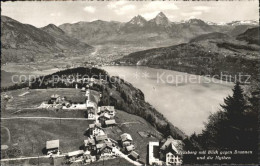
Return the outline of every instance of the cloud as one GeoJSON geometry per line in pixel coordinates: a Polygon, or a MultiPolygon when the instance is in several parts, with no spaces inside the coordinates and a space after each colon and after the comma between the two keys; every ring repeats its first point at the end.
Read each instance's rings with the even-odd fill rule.
{"type": "Polygon", "coordinates": [[[91,13],[94,13],[96,10],[96,8],[92,6],[86,6],[84,9],[84,11],[91,13]]]}
{"type": "Polygon", "coordinates": [[[53,17],[60,17],[61,15],[61,13],[59,12],[55,13],[50,13],[50,16],[53,17]]]}
{"type": "Polygon", "coordinates": [[[192,8],[195,10],[200,11],[209,12],[211,8],[212,7],[204,6],[196,6],[192,8]]]}
{"type": "Polygon", "coordinates": [[[152,11],[157,10],[161,11],[170,10],[175,10],[179,9],[173,2],[159,1],[151,1],[153,2],[149,2],[149,3],[144,5],[140,10],[145,11],[152,11]]]}
{"type": "Polygon", "coordinates": [[[127,14],[128,13],[136,9],[136,6],[134,5],[127,5],[123,6],[114,10],[116,14],[121,15],[127,14]]]}
{"type": "Polygon", "coordinates": [[[194,16],[192,17],[200,15],[203,13],[200,11],[196,11],[192,12],[184,12],[180,14],[183,16],[191,16],[189,17],[194,16]]]}
{"type": "Polygon", "coordinates": [[[124,5],[128,3],[128,1],[115,1],[117,2],[113,1],[111,2],[106,6],[110,9],[114,9],[122,6],[123,5],[124,5]]]}

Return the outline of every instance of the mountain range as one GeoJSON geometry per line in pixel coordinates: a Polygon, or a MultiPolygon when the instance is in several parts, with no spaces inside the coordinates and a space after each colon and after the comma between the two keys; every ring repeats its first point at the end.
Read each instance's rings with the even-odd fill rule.
{"type": "Polygon", "coordinates": [[[94,48],[89,45],[74,38],[68,36],[63,30],[56,26],[52,24],[46,26],[42,28],[37,28],[31,25],[21,23],[11,18],[5,16],[1,16],[1,41],[2,63],[11,62],[29,62],[51,58],[58,56],[65,56],[72,53],[75,55],[80,54],[84,54],[92,50],[94,48]]]}
{"type": "Polygon", "coordinates": [[[129,22],[125,22],[107,21],[98,20],[91,22],[80,22],[72,24],[68,23],[63,24],[58,27],[60,28],[70,36],[78,39],[85,42],[93,45],[97,45],[109,43],[118,44],[129,44],[140,45],[144,46],[147,45],[152,47],[159,46],[169,46],[175,44],[179,44],[185,42],[187,42],[191,39],[199,35],[214,32],[219,32],[228,34],[232,36],[235,36],[244,32],[249,28],[256,27],[259,23],[255,21],[235,21],[230,23],[220,24],[211,23],[198,19],[191,19],[186,21],[180,22],[174,22],[170,21],[164,13],[160,12],[156,17],[150,20],[146,20],[145,18],[140,15],[133,17],[129,22]]]}
{"type": "Polygon", "coordinates": [[[260,57],[259,52],[260,48],[259,41],[259,27],[251,28],[236,36],[232,36],[224,33],[216,32],[201,35],[191,39],[188,43],[184,43],[167,47],[163,47],[134,52],[115,61],[115,62],[130,65],[141,65],[172,70],[202,75],[217,76],[214,78],[220,78],[222,73],[231,76],[233,81],[235,75],[249,75],[256,80],[260,69],[260,57]]]}

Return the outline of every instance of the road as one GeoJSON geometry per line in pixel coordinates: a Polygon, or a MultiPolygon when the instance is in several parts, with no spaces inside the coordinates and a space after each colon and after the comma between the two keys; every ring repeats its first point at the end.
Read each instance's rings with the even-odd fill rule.
{"type": "MultiPolygon", "coordinates": [[[[43,156],[29,157],[25,157],[15,158],[1,159],[0,161],[10,161],[23,160],[30,159],[45,158],[50,158],[50,156],[44,155],[43,156]]],[[[54,158],[57,157],[65,157],[65,155],[61,155],[57,156],[54,156],[54,158]]]]}
{"type": "Polygon", "coordinates": [[[131,159],[126,155],[119,150],[117,149],[116,148],[115,153],[119,154],[119,156],[125,159],[131,163],[137,166],[141,166],[142,164],[136,161],[134,161],[131,159]]]}
{"type": "Polygon", "coordinates": [[[59,120],[83,120],[88,121],[92,121],[94,120],[90,120],[86,118],[66,118],[52,117],[9,117],[7,118],[1,118],[1,120],[5,120],[20,119],[44,119],[59,120]]]}

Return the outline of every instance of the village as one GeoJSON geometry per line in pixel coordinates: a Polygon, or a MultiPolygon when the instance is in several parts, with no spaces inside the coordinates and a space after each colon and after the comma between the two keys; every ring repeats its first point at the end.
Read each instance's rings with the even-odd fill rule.
{"type": "MultiPolygon", "coordinates": [[[[111,128],[112,130],[114,126],[118,125],[114,117],[117,112],[114,106],[98,106],[99,100],[93,96],[91,88],[96,81],[92,79],[91,84],[87,84],[87,86],[80,89],[85,95],[85,103],[72,103],[66,99],[66,97],[55,94],[51,95],[49,101],[44,102],[38,107],[41,108],[50,109],[52,108],[68,110],[79,109],[85,111],[85,118],[93,121],[87,128],[84,134],[87,138],[81,141],[83,145],[81,149],[76,149],[73,151],[63,154],[59,139],[55,140],[48,140],[46,143],[46,155],[52,158],[56,158],[60,156],[65,156],[65,163],[70,164],[76,163],[83,164],[88,164],[120,157],[125,159],[135,165],[142,165],[143,163],[139,162],[140,155],[135,150],[136,148],[132,136],[128,133],[124,133],[120,135],[120,140],[116,140],[109,138],[104,129],[111,128]]],[[[182,165],[182,157],[179,153],[183,147],[182,141],[176,140],[170,136],[158,142],[150,142],[147,146],[148,153],[147,160],[148,158],[147,164],[152,165],[182,165]]],[[[99,99],[103,94],[99,91],[99,99]]],[[[79,88],[78,84],[76,84],[75,89],[79,88]]]]}

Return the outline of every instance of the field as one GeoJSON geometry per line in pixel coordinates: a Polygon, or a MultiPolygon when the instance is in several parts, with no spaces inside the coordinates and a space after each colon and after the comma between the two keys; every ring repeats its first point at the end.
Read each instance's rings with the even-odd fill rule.
{"type": "MultiPolygon", "coordinates": [[[[1,125],[9,129],[11,137],[11,141],[9,143],[6,128],[1,128],[1,142],[4,143],[10,147],[14,147],[22,151],[21,152],[20,156],[30,156],[44,155],[45,151],[46,141],[50,140],[59,139],[60,141],[60,148],[63,154],[64,153],[77,150],[83,145],[83,140],[87,138],[84,134],[89,124],[94,122],[90,120],[77,120],[59,119],[60,118],[84,118],[84,111],[80,110],[56,110],[36,109],[43,101],[47,101],[52,94],[58,94],[62,96],[65,96],[70,100],[77,102],[84,102],[84,93],[77,89],[64,89],[38,89],[32,90],[24,89],[5,92],[9,96],[13,98],[6,102],[6,109],[2,113],[2,118],[23,117],[57,117],[58,119],[42,119],[38,118],[22,119],[2,119],[1,125]],[[21,94],[26,94],[22,96],[21,94]]],[[[133,143],[136,148],[135,152],[139,153],[141,162],[146,163],[147,157],[147,146],[150,141],[157,141],[162,138],[161,134],[152,126],[142,118],[116,109],[116,114],[115,119],[117,123],[117,126],[110,128],[106,128],[105,131],[109,137],[117,141],[120,140],[120,135],[124,133],[129,133],[133,138],[133,143]],[[149,137],[141,136],[138,132],[142,132],[153,136],[149,137]]],[[[127,162],[122,159],[117,159],[105,161],[112,165],[116,163],[127,164],[127,162]]],[[[90,91],[97,99],[99,93],[95,91],[90,91]]],[[[29,163],[33,161],[25,161],[29,163]]]]}
{"type": "Polygon", "coordinates": [[[13,98],[9,100],[6,106],[6,109],[14,109],[33,108],[37,108],[44,101],[48,101],[53,94],[57,94],[61,96],[66,96],[67,100],[71,100],[73,102],[84,103],[85,101],[85,93],[80,91],[79,89],[67,88],[66,89],[62,88],[55,88],[51,89],[22,89],[11,91],[6,92],[7,95],[13,97],[13,98]],[[26,92],[30,92],[29,93],[24,95],[25,96],[18,96],[26,92]]]}
{"type": "MultiPolygon", "coordinates": [[[[39,119],[13,119],[11,120],[2,120],[1,125],[6,127],[10,130],[11,138],[11,142],[9,145],[11,146],[15,144],[22,152],[22,156],[37,156],[38,154],[43,155],[44,153],[44,149],[46,145],[46,141],[51,140],[60,139],[60,150],[64,153],[71,151],[78,150],[81,145],[83,145],[83,141],[85,138],[84,134],[90,122],[91,121],[73,120],[61,120],[39,119]]],[[[5,136],[1,134],[1,142],[5,136]]]]}

